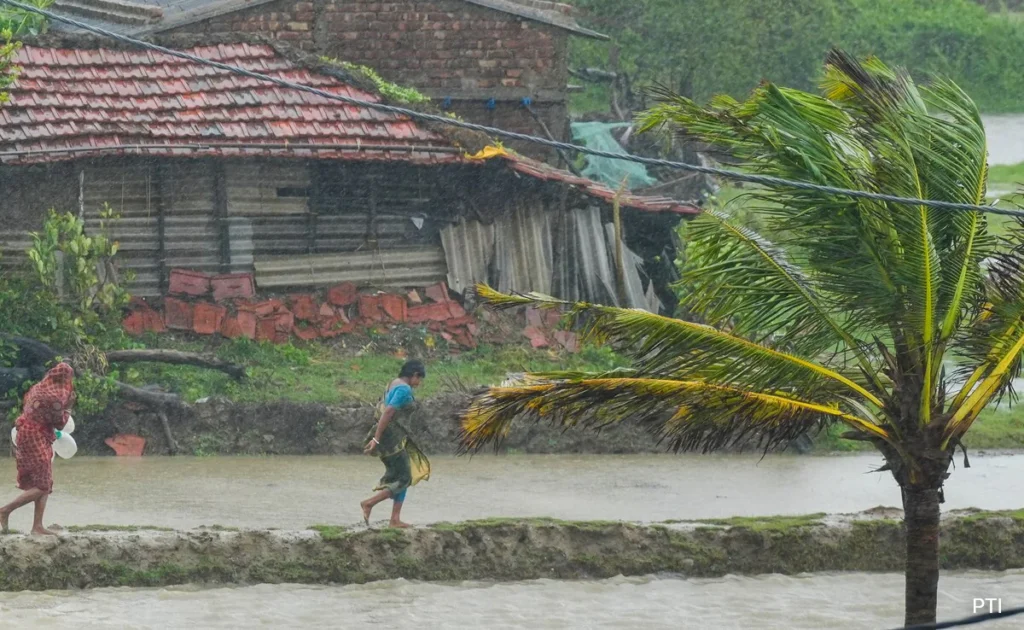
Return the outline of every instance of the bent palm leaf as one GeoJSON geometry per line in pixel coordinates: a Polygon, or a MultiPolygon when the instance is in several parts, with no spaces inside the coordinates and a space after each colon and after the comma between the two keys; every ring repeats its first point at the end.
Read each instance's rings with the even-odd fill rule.
{"type": "Polygon", "coordinates": [[[639,376],[682,379],[695,379],[762,392],[790,391],[796,396],[816,397],[850,395],[881,408],[884,403],[855,380],[858,376],[847,376],[803,358],[767,347],[707,326],[652,314],[645,311],[567,302],[541,295],[513,296],[503,295],[481,285],[476,291],[482,299],[497,307],[536,305],[548,308],[571,306],[571,315],[583,329],[583,338],[609,343],[635,360],[634,368],[639,376]]]}
{"type": "Polygon", "coordinates": [[[790,441],[828,420],[838,420],[879,439],[890,440],[889,434],[869,420],[842,411],[837,404],[821,404],[781,394],[769,394],[693,381],[641,378],[572,380],[506,388],[493,388],[476,400],[463,416],[461,440],[465,449],[476,450],[487,444],[500,445],[515,419],[549,420],[561,426],[599,428],[627,420],[641,424],[675,450],[700,450],[706,452],[739,443],[754,435],[765,449],[790,441]]]}

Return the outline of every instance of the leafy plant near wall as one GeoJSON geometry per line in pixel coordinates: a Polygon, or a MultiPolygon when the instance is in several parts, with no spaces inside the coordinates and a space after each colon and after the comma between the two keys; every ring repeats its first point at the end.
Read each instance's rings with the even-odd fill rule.
{"type": "MultiPolygon", "coordinates": [[[[48,19],[41,15],[6,6],[0,7],[0,31],[6,32],[13,36],[29,36],[41,34],[48,30],[49,23],[48,19]]],[[[47,9],[53,4],[54,0],[20,0],[24,3],[40,9],[47,9]]]]}
{"type": "Polygon", "coordinates": [[[343,61],[328,57],[320,57],[323,63],[341,68],[348,72],[373,84],[380,94],[393,102],[408,104],[415,104],[427,102],[429,98],[413,88],[400,86],[384,79],[372,68],[343,61]]]}
{"type": "MultiPolygon", "coordinates": [[[[33,243],[28,252],[29,263],[22,272],[0,276],[0,332],[30,338],[73,353],[76,366],[86,368],[76,377],[77,408],[85,414],[103,409],[117,386],[106,374],[106,367],[97,348],[119,348],[129,344],[120,323],[124,308],[131,299],[124,283],[131,281],[131,275],[119,276],[113,263],[119,245],[110,237],[110,230],[119,216],[106,205],[100,212],[100,223],[94,235],[86,235],[84,221],[73,214],[51,211],[41,231],[32,234],[33,243]]],[[[0,365],[9,364],[12,355],[8,352],[0,355],[0,365]]],[[[18,400],[21,391],[0,392],[18,400]]]]}

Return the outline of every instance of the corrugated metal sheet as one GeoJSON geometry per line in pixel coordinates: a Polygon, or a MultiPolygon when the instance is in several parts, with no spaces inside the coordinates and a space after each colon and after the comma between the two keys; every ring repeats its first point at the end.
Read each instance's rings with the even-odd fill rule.
{"type": "Polygon", "coordinates": [[[495,266],[497,277],[497,290],[504,291],[550,293],[552,284],[552,256],[551,222],[553,217],[541,207],[525,207],[521,204],[513,213],[503,216],[495,224],[495,266]]]}
{"type": "Polygon", "coordinates": [[[448,269],[447,281],[450,288],[458,293],[462,293],[479,283],[490,283],[489,272],[495,252],[495,225],[483,225],[478,221],[462,221],[441,230],[441,238],[448,269]]]}
{"type": "MultiPolygon", "coordinates": [[[[649,295],[644,289],[640,273],[643,268],[643,259],[623,244],[622,249],[623,253],[627,303],[622,304],[617,301],[617,305],[632,308],[640,308],[656,313],[660,312],[661,304],[655,296],[653,304],[650,298],[653,292],[649,295]]],[[[605,226],[606,242],[612,264],[613,274],[612,279],[614,283],[615,244],[616,242],[614,224],[608,222],[605,226]]]]}
{"type": "Polygon", "coordinates": [[[310,174],[306,163],[259,162],[228,162],[225,167],[227,204],[228,214],[234,216],[284,215],[306,214],[309,210],[308,201],[308,190],[310,186],[310,174]]]}
{"type": "Polygon", "coordinates": [[[600,208],[591,207],[573,213],[571,217],[576,237],[573,270],[581,292],[580,299],[601,304],[615,304],[614,276],[604,232],[600,208]]]}
{"type": "Polygon", "coordinates": [[[27,259],[26,250],[31,246],[32,241],[27,232],[21,231],[0,231],[0,273],[8,273],[12,270],[26,263],[27,259]]]}
{"type": "Polygon", "coordinates": [[[444,280],[447,273],[443,248],[435,246],[379,251],[354,252],[332,255],[291,256],[255,261],[256,283],[262,288],[297,287],[323,287],[344,282],[352,282],[358,285],[384,289],[428,286],[444,280]]]}

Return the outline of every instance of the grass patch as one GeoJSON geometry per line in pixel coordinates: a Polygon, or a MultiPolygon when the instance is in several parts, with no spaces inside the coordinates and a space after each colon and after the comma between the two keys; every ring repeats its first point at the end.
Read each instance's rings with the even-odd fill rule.
{"type": "Polygon", "coordinates": [[[696,522],[719,526],[749,529],[753,531],[783,531],[795,528],[808,527],[819,525],[826,514],[821,513],[807,515],[795,516],[745,517],[733,517],[725,519],[710,519],[700,520],[696,522]]]}
{"type": "Polygon", "coordinates": [[[66,527],[65,531],[72,533],[95,532],[95,533],[104,532],[129,532],[152,531],[171,532],[176,530],[172,528],[156,526],[137,525],[112,525],[91,524],[87,525],[74,525],[66,527]]]}
{"type": "Polygon", "coordinates": [[[327,541],[344,539],[353,532],[342,526],[320,525],[313,525],[309,527],[309,529],[318,532],[323,540],[327,541]]]}
{"type": "Polygon", "coordinates": [[[983,411],[967,433],[964,439],[965,446],[970,449],[1015,449],[1024,448],[1024,409],[1019,407],[1008,409],[997,409],[991,408],[983,411]]]}
{"type": "MultiPolygon", "coordinates": [[[[148,346],[199,352],[211,352],[223,359],[247,365],[249,378],[238,383],[225,374],[188,366],[176,366],[137,364],[115,372],[115,377],[135,385],[157,382],[191,402],[208,397],[224,397],[235,402],[257,402],[285,401],[303,403],[376,402],[387,383],[397,375],[403,359],[384,354],[365,354],[357,357],[344,349],[314,344],[304,347],[255,342],[243,339],[219,344],[168,337],[147,338],[148,346]]],[[[565,370],[606,370],[626,365],[623,360],[607,349],[585,348],[578,354],[566,355],[517,347],[481,346],[474,351],[452,356],[445,355],[426,360],[428,376],[418,394],[422,400],[445,392],[446,383],[456,381],[472,388],[500,383],[509,372],[565,370]]]]}

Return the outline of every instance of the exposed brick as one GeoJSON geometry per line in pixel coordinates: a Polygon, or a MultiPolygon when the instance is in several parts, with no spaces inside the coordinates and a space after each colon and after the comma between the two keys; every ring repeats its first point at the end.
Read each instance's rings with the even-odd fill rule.
{"type": "Polygon", "coordinates": [[[161,315],[158,311],[148,308],[140,312],[142,313],[144,330],[147,332],[158,334],[166,332],[167,328],[161,315]]]}
{"type": "Polygon", "coordinates": [[[237,316],[229,316],[224,317],[220,330],[220,334],[226,338],[231,339],[241,338],[243,335],[242,329],[237,316]]]}
{"type": "Polygon", "coordinates": [[[426,288],[424,291],[428,299],[429,299],[437,303],[445,303],[451,300],[447,291],[447,287],[443,282],[426,288]]]}
{"type": "MultiPolygon", "coordinates": [[[[453,111],[468,120],[533,134],[537,123],[519,104],[521,97],[545,92],[557,95],[553,101],[535,102],[534,109],[561,140],[568,130],[567,98],[569,31],[456,0],[406,0],[402,2],[375,2],[371,0],[338,0],[315,3],[308,0],[279,0],[179,27],[172,33],[201,33],[209,35],[251,33],[285,41],[318,55],[325,55],[376,68],[388,80],[426,90],[444,90],[457,97],[461,92],[501,86],[512,94],[494,110],[483,109],[470,93],[470,100],[457,101],[453,111]]],[[[540,158],[554,157],[553,151],[512,142],[509,146],[540,158]]],[[[553,3],[543,9],[557,13],[566,10],[553,3]]]]}
{"type": "Polygon", "coordinates": [[[146,445],[146,440],[140,436],[127,434],[117,434],[104,440],[107,445],[115,451],[116,456],[142,456],[146,445]]]}
{"type": "Polygon", "coordinates": [[[243,299],[255,297],[255,288],[252,274],[225,274],[213,277],[210,281],[212,289],[214,300],[220,302],[231,299],[243,299]]]}
{"type": "Polygon", "coordinates": [[[396,322],[405,322],[407,318],[407,303],[403,296],[391,294],[380,295],[380,307],[389,318],[396,322]]]}
{"type": "Polygon", "coordinates": [[[265,317],[273,314],[279,312],[284,309],[284,303],[279,300],[274,299],[255,304],[254,311],[258,317],[265,317]]]}
{"type": "Polygon", "coordinates": [[[250,339],[256,339],[258,317],[254,312],[242,311],[238,311],[237,318],[241,332],[241,336],[250,339]]]}
{"type": "Polygon", "coordinates": [[[407,314],[407,322],[411,324],[420,324],[428,322],[444,322],[452,317],[448,304],[442,304],[434,303],[409,308],[407,314]]]}
{"type": "Polygon", "coordinates": [[[174,298],[165,298],[164,303],[164,317],[167,328],[177,330],[191,330],[193,326],[193,308],[191,304],[174,298]]]}
{"type": "Polygon", "coordinates": [[[297,320],[311,322],[316,321],[319,316],[319,309],[312,295],[303,294],[291,296],[290,301],[291,311],[297,320]]]}
{"type": "Polygon", "coordinates": [[[305,341],[312,341],[318,339],[320,336],[319,328],[315,326],[300,325],[295,328],[295,335],[299,338],[305,341]]]}
{"type": "Polygon", "coordinates": [[[122,321],[122,326],[127,334],[133,336],[139,336],[143,334],[144,330],[144,322],[143,313],[140,311],[133,311],[122,321]]]}
{"type": "Polygon", "coordinates": [[[212,335],[220,330],[223,320],[227,313],[227,309],[222,306],[208,303],[197,303],[194,308],[194,312],[193,331],[202,335],[212,335]]]}
{"type": "Polygon", "coordinates": [[[168,293],[173,295],[199,297],[204,296],[210,292],[210,277],[203,273],[179,269],[171,269],[169,277],[169,284],[168,293]]]}
{"type": "Polygon", "coordinates": [[[382,321],[384,318],[384,313],[381,307],[381,301],[378,296],[360,295],[358,302],[359,317],[369,321],[382,321]]]}
{"type": "Polygon", "coordinates": [[[522,332],[530,341],[533,348],[543,348],[548,347],[549,343],[545,334],[542,330],[534,327],[528,327],[522,332]]]}
{"type": "Polygon", "coordinates": [[[327,298],[332,305],[339,306],[349,306],[356,303],[359,299],[358,288],[353,283],[344,283],[328,289],[327,298]]]}

